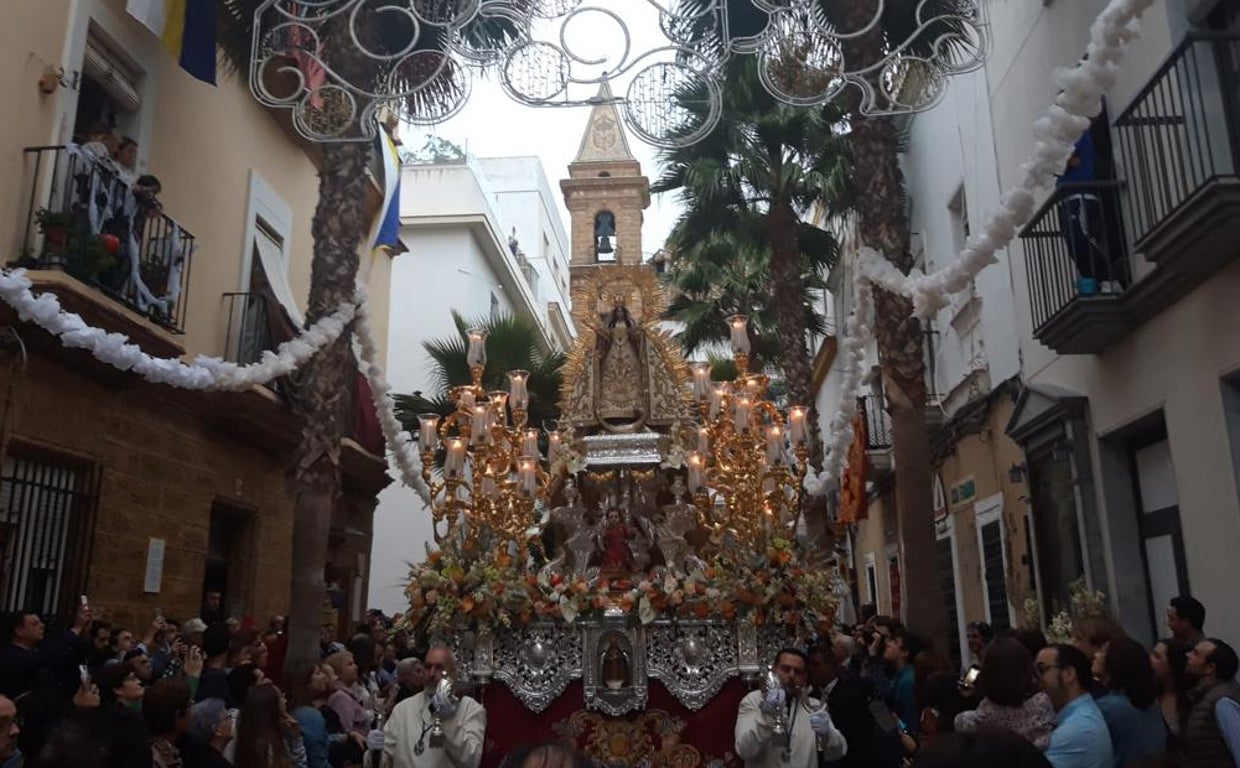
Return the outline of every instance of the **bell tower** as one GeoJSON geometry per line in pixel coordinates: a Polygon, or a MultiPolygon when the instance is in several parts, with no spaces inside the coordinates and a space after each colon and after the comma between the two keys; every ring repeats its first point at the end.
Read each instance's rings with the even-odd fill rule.
{"type": "Polygon", "coordinates": [[[650,204],[649,181],[631,152],[610,85],[605,80],[597,95],[576,158],[568,167],[570,177],[561,181],[560,185],[571,220],[570,277],[576,282],[582,273],[607,264],[638,265],[642,264],[642,234],[643,212],[650,204]]]}

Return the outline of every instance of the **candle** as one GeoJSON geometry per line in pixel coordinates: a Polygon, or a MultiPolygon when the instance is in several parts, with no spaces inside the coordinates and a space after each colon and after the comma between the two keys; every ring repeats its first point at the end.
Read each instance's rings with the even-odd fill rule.
{"type": "Polygon", "coordinates": [[[422,451],[425,452],[433,451],[436,447],[437,443],[437,431],[440,419],[437,414],[429,413],[419,415],[420,434],[419,437],[419,444],[422,451]]]}
{"type": "Polygon", "coordinates": [[[719,416],[722,406],[723,399],[727,393],[727,384],[718,382],[711,385],[709,393],[709,418],[713,419],[719,416]]]}
{"type": "Polygon", "coordinates": [[[458,401],[459,407],[469,413],[472,413],[475,403],[475,396],[472,388],[466,387],[461,392],[458,401]]]}
{"type": "Polygon", "coordinates": [[[503,391],[497,390],[489,393],[488,397],[492,407],[491,422],[506,426],[507,422],[507,406],[509,395],[503,391]]]}
{"type": "Polygon", "coordinates": [[[690,493],[697,493],[702,487],[702,472],[705,462],[704,454],[695,451],[690,453],[688,457],[688,477],[687,481],[690,493]]]}
{"type": "Polygon", "coordinates": [[[549,463],[553,463],[558,459],[561,447],[561,435],[557,432],[552,432],[549,437],[549,446],[547,459],[549,463]]]}
{"type": "Polygon", "coordinates": [[[515,370],[508,373],[510,402],[514,409],[527,409],[529,404],[529,398],[527,385],[529,377],[529,372],[522,370],[515,370]]]}
{"type": "Polygon", "coordinates": [[[748,432],[752,402],[748,396],[743,395],[736,398],[734,409],[734,427],[738,433],[748,432]]]}
{"type": "Polygon", "coordinates": [[[521,489],[527,493],[531,494],[535,492],[537,485],[537,464],[536,459],[529,457],[523,457],[519,460],[518,467],[518,478],[521,489]]]}
{"type": "Polygon", "coordinates": [[[784,433],[782,428],[777,425],[770,425],[766,431],[766,459],[768,463],[772,465],[779,464],[782,460],[784,444],[784,433]]]}
{"type": "Polygon", "coordinates": [[[486,441],[489,416],[489,408],[484,405],[475,405],[472,413],[471,432],[470,436],[472,445],[481,445],[486,441]]]}
{"type": "Polygon", "coordinates": [[[539,432],[535,429],[529,429],[524,432],[522,443],[522,456],[527,457],[537,458],[539,454],[538,443],[539,432]]]}
{"type": "Polygon", "coordinates": [[[459,437],[450,437],[445,440],[446,450],[446,455],[444,467],[445,474],[450,475],[457,475],[462,472],[464,467],[465,445],[464,439],[459,437]]]}
{"type": "Polygon", "coordinates": [[[693,378],[693,393],[695,398],[699,401],[706,401],[710,396],[710,365],[706,362],[698,362],[693,364],[692,368],[693,378]]]}
{"type": "Polygon", "coordinates": [[[794,445],[802,445],[807,441],[806,424],[809,409],[805,406],[792,406],[789,410],[789,435],[790,439],[794,445]]]}
{"type": "Polygon", "coordinates": [[[468,339],[467,363],[471,368],[476,367],[485,367],[487,359],[485,343],[487,336],[487,331],[483,329],[472,329],[467,333],[468,339]]]}
{"type": "Polygon", "coordinates": [[[701,427],[698,429],[697,452],[704,454],[709,453],[710,438],[709,440],[709,431],[706,427],[701,427]]]}
{"type": "Polygon", "coordinates": [[[728,322],[730,331],[730,339],[733,355],[748,355],[750,351],[750,345],[747,330],[748,320],[745,315],[737,314],[728,318],[728,322]]]}

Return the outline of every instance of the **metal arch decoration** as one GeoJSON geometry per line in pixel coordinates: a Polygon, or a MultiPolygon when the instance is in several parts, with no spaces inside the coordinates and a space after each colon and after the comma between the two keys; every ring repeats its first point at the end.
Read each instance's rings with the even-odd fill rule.
{"type": "Polygon", "coordinates": [[[626,19],[614,8],[638,5],[638,0],[265,0],[255,12],[249,83],[256,98],[268,107],[291,110],[293,126],[307,139],[322,143],[373,139],[376,112],[387,103],[412,103],[416,108],[401,110],[406,120],[420,124],[440,123],[464,107],[475,71],[496,72],[503,90],[515,101],[540,108],[598,105],[598,86],[606,80],[631,79],[624,93],[613,98],[630,130],[649,144],[666,148],[690,145],[707,135],[721,119],[723,65],[736,56],[755,56],[763,86],[778,101],[800,107],[826,104],[853,88],[860,113],[867,116],[886,116],[926,111],[942,99],[948,77],[978,68],[984,61],[989,42],[981,0],[918,0],[907,40],[891,41],[883,58],[866,67],[851,67],[845,54],[848,43],[870,32],[881,20],[888,0],[854,0],[869,4],[866,24],[854,30],[838,30],[821,12],[818,0],[746,0],[769,19],[762,32],[749,36],[733,34],[725,8],[729,0],[639,0],[644,13],[657,13],[663,42],[645,50],[636,50],[626,19]],[[571,37],[588,19],[609,29],[614,51],[583,50],[571,37]],[[479,47],[468,34],[472,24],[503,22],[513,33],[501,44],[479,47]],[[347,50],[352,60],[365,62],[364,77],[351,79],[332,64],[332,50],[347,50]],[[385,48],[374,45],[372,20],[382,20],[385,48]],[[699,95],[700,104],[684,103],[684,93],[699,95]]]}

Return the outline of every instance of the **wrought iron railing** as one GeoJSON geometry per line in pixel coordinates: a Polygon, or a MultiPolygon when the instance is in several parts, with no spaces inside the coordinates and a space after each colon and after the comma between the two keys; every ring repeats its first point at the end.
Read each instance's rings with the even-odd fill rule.
{"type": "Polygon", "coordinates": [[[891,428],[890,419],[883,402],[883,398],[874,396],[863,396],[858,398],[858,408],[860,413],[864,414],[867,428],[867,450],[883,450],[890,449],[892,445],[891,428]]]}
{"type": "Polygon", "coordinates": [[[1240,34],[1192,33],[1172,54],[1115,122],[1116,143],[1126,184],[1125,207],[1132,242],[1137,244],[1211,181],[1238,175],[1240,159],[1237,150],[1237,98],[1240,94],[1237,63],[1240,52],[1240,34]]]}
{"type": "Polygon", "coordinates": [[[1119,201],[1122,184],[1114,181],[1063,183],[1043,205],[1020,234],[1024,241],[1028,285],[1035,332],[1077,298],[1121,294],[1130,283],[1130,265],[1124,240],[1119,201]]]}
{"type": "Polygon", "coordinates": [[[24,152],[30,197],[19,265],[36,269],[61,269],[177,334],[184,330],[192,253],[196,246],[195,237],[164,213],[157,199],[157,188],[139,183],[154,177],[142,177],[132,183],[121,176],[118,168],[107,159],[98,159],[87,150],[76,146],[27,147],[24,152]]]}

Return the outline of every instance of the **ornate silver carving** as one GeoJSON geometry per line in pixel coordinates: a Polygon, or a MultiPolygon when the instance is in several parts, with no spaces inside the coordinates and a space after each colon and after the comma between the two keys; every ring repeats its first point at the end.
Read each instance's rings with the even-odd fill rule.
{"type": "Polygon", "coordinates": [[[704,621],[687,621],[676,623],[657,623],[647,627],[647,654],[650,678],[658,679],[687,709],[696,710],[706,705],[739,670],[735,625],[704,621]]]}
{"type": "Polygon", "coordinates": [[[610,465],[620,465],[625,466],[658,464],[661,460],[659,449],[660,434],[651,432],[631,434],[607,434],[583,437],[583,442],[585,446],[587,466],[610,465]]]}
{"type": "Polygon", "coordinates": [[[642,627],[629,626],[625,617],[608,617],[584,627],[584,651],[587,663],[584,670],[583,685],[586,706],[610,716],[619,716],[645,708],[648,696],[648,684],[645,643],[645,633],[642,627]],[[614,678],[616,674],[607,668],[613,654],[622,654],[623,671],[618,682],[614,678]]]}
{"type": "Polygon", "coordinates": [[[376,0],[265,0],[254,13],[250,83],[255,97],[266,106],[292,110],[296,129],[313,142],[364,140],[375,136],[374,112],[383,104],[400,101],[413,107],[407,118],[418,123],[438,123],[459,111],[469,94],[470,68],[495,68],[509,97],[531,106],[582,106],[597,103],[600,83],[617,78],[631,78],[625,96],[615,98],[630,129],[648,143],[663,147],[686,146],[703,138],[720,120],[723,65],[734,56],[757,56],[763,85],[775,98],[793,105],[821,105],[855,88],[863,115],[907,114],[931,108],[942,98],[946,77],[980,67],[989,42],[979,0],[922,0],[917,4],[906,40],[890,40],[884,58],[867,67],[851,67],[846,57],[847,42],[870,32],[882,20],[886,0],[868,0],[864,23],[855,29],[840,29],[823,15],[819,0],[750,0],[769,20],[757,35],[743,36],[732,32],[724,0],[481,0],[409,0],[404,4],[381,4],[376,0]],[[636,49],[628,26],[643,16],[659,26],[664,39],[646,50],[636,49]],[[500,42],[480,44],[477,25],[508,30],[500,42]],[[693,92],[699,100],[688,108],[676,97],[693,92]]]}
{"type": "Polygon", "coordinates": [[[534,712],[541,712],[561,695],[570,682],[582,675],[582,642],[580,628],[559,623],[548,623],[529,626],[520,630],[502,631],[497,638],[495,648],[493,678],[504,683],[527,708],[534,712]]]}

